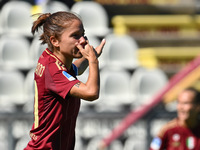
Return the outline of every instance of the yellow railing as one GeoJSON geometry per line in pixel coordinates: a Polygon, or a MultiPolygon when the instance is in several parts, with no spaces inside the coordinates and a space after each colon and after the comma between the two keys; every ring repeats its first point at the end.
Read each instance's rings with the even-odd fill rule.
{"type": "Polygon", "coordinates": [[[155,36],[160,35],[160,33],[171,33],[181,37],[186,37],[188,36],[193,37],[197,37],[199,34],[200,20],[200,16],[196,15],[197,16],[187,15],[117,15],[113,17],[111,21],[112,21],[114,32],[115,34],[119,34],[138,33],[136,34],[143,33],[147,33],[151,35],[154,33],[155,36]]]}
{"type": "Polygon", "coordinates": [[[138,57],[140,65],[144,67],[151,68],[159,67],[163,64],[167,63],[171,63],[173,66],[173,63],[179,63],[180,65],[184,65],[188,62],[193,59],[197,56],[200,55],[200,47],[152,47],[150,48],[142,48],[138,49],[138,57]]]}
{"type": "MultiPolygon", "coordinates": [[[[113,5],[114,4],[120,5],[135,4],[143,4],[158,5],[174,5],[181,4],[181,0],[94,0],[97,2],[101,4],[113,5]]],[[[189,0],[191,1],[193,0],[189,0]]]]}

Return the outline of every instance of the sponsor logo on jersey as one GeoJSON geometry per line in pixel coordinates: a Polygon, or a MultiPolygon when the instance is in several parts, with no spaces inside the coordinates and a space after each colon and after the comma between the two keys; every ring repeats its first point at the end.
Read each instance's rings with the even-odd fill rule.
{"type": "Polygon", "coordinates": [[[76,79],[71,75],[69,74],[65,71],[62,72],[65,77],[70,81],[72,81],[76,79]]]}
{"type": "Polygon", "coordinates": [[[155,150],[159,150],[161,146],[162,142],[160,138],[159,137],[155,137],[152,141],[150,147],[151,145],[151,149],[155,150]]]}

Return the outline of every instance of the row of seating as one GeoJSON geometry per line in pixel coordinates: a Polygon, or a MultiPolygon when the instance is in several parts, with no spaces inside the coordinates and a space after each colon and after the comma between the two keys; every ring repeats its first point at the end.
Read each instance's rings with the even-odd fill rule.
{"type": "MultiPolygon", "coordinates": [[[[108,134],[108,133],[120,120],[120,118],[112,118],[112,122],[109,118],[105,117],[105,118],[101,120],[89,118],[78,118],[76,129],[76,143],[75,150],[86,150],[97,149],[103,137],[108,134]]],[[[13,142],[8,140],[9,136],[8,134],[11,134],[15,143],[15,148],[12,150],[22,150],[26,145],[30,139],[29,135],[28,134],[32,125],[31,121],[23,120],[13,120],[12,124],[8,125],[7,121],[2,122],[1,120],[0,123],[0,132],[3,137],[0,138],[0,144],[1,148],[4,148],[4,150],[9,150],[9,146],[7,146],[13,142]],[[13,130],[9,130],[9,126],[11,126],[13,130]]],[[[144,121],[139,121],[138,123],[130,127],[124,134],[124,142],[123,142],[119,139],[118,139],[111,144],[110,147],[111,150],[129,150],[134,148],[136,150],[140,149],[141,150],[145,150],[147,145],[146,138],[147,136],[146,125],[144,121]],[[139,144],[144,143],[141,145],[139,144]]]]}
{"type": "MultiPolygon", "coordinates": [[[[88,118],[84,118],[79,117],[77,121],[76,132],[76,141],[75,150],[86,150],[97,149],[100,144],[101,140],[121,121],[121,117],[114,118],[110,119],[110,118],[105,116],[105,117],[101,119],[88,118]]],[[[147,140],[148,133],[147,128],[147,124],[144,120],[140,120],[135,124],[129,127],[124,133],[122,137],[113,141],[109,147],[110,150],[146,150],[148,146],[147,140]]],[[[5,150],[9,150],[9,146],[7,146],[13,142],[7,140],[9,136],[8,134],[11,134],[15,143],[15,148],[12,150],[20,150],[24,148],[30,139],[28,133],[32,125],[32,121],[25,120],[13,120],[12,124],[8,125],[8,121],[0,121],[0,132],[2,136],[0,139],[0,146],[5,150]],[[12,127],[12,130],[9,130],[9,127],[12,127]]],[[[152,120],[150,124],[150,131],[149,131],[151,136],[155,136],[160,129],[169,119],[160,118],[152,120]]]]}
{"type": "MultiPolygon", "coordinates": [[[[101,81],[101,86],[100,99],[93,103],[83,102],[83,107],[81,107],[82,111],[87,111],[87,107],[94,104],[96,111],[100,112],[105,111],[123,111],[123,105],[130,105],[137,106],[145,103],[147,99],[148,99],[165,85],[167,81],[167,77],[164,72],[158,69],[153,69],[137,68],[134,73],[130,74],[127,70],[121,69],[109,68],[105,68],[100,71],[101,81]]],[[[25,112],[32,112],[33,105],[34,91],[34,83],[33,79],[34,75],[34,69],[30,69],[26,76],[18,70],[0,71],[0,102],[1,112],[8,111],[12,112],[15,111],[15,106],[22,105],[25,112]]],[[[87,79],[88,74],[88,70],[82,76],[78,77],[84,83],[87,79]]]]}
{"type": "MultiPolygon", "coordinates": [[[[94,106],[95,110],[95,111],[100,112],[108,111],[115,112],[123,112],[125,106],[129,106],[132,110],[133,109],[141,105],[148,103],[148,102],[152,96],[164,87],[168,80],[168,79],[165,73],[161,70],[156,68],[152,69],[147,69],[142,67],[138,67],[131,75],[130,72],[129,72],[123,69],[117,68],[119,69],[113,68],[106,68],[102,69],[100,73],[101,79],[101,84],[100,95],[99,99],[95,101],[92,103],[85,101],[82,102],[81,110],[83,111],[87,111],[89,107],[94,106]]],[[[80,76],[79,79],[84,82],[87,77],[86,73],[84,76],[80,76]]]]}
{"type": "Polygon", "coordinates": [[[81,18],[85,27],[86,33],[95,35],[96,36],[105,36],[108,32],[109,34],[110,30],[108,27],[109,22],[108,17],[108,15],[103,7],[99,4],[95,2],[91,1],[85,1],[74,3],[74,4],[71,8],[71,9],[64,3],[57,1],[50,1],[47,3],[38,5],[34,5],[34,6],[29,3],[25,1],[20,1],[16,0],[18,1],[9,1],[4,5],[3,6],[0,12],[0,17],[1,21],[0,26],[0,32],[1,34],[8,33],[14,33],[21,34],[27,36],[31,36],[31,32],[30,32],[32,24],[32,22],[36,19],[31,15],[38,13],[46,13],[48,12],[53,13],[57,11],[70,11],[75,13],[79,15],[81,18]]]}
{"type": "MultiPolygon", "coordinates": [[[[30,42],[26,37],[18,35],[10,34],[8,35],[4,35],[0,37],[0,67],[3,69],[10,69],[14,68],[19,69],[26,69],[24,70],[30,69],[36,65],[38,59],[41,54],[47,47],[47,45],[41,45],[41,41],[39,41],[39,37],[37,36],[30,42]]],[[[108,65],[109,66],[116,66],[122,68],[134,70],[139,64],[138,63],[137,52],[138,46],[136,42],[135,42],[133,38],[127,35],[117,36],[114,34],[108,34],[105,38],[107,42],[104,51],[99,59],[100,59],[100,68],[102,68],[108,65]]],[[[89,35],[88,34],[88,38],[90,42],[90,44],[94,45],[94,47],[98,46],[100,43],[100,39],[95,36],[89,35]]]]}

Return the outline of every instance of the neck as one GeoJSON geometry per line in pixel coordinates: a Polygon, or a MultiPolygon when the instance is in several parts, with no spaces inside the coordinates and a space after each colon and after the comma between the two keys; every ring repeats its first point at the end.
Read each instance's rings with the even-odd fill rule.
{"type": "Polygon", "coordinates": [[[57,56],[64,64],[67,69],[70,70],[71,69],[72,61],[74,59],[68,58],[67,58],[63,55],[58,52],[60,51],[54,51],[53,54],[57,56]]]}
{"type": "Polygon", "coordinates": [[[198,118],[196,117],[191,117],[193,118],[189,118],[186,120],[182,120],[178,119],[178,124],[182,125],[180,126],[185,126],[191,129],[197,127],[198,126],[200,122],[198,118]]]}

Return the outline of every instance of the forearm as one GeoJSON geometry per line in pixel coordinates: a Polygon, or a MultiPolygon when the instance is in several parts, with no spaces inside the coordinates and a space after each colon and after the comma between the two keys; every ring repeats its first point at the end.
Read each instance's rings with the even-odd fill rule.
{"type": "MultiPolygon", "coordinates": [[[[81,60],[77,60],[73,63],[78,66],[77,67],[82,69],[87,68],[88,64],[89,66],[89,74],[86,83],[78,82],[80,83],[74,84],[76,85],[72,87],[69,94],[73,96],[78,97],[85,100],[90,101],[92,101],[98,99],[99,95],[100,84],[99,69],[98,59],[95,51],[91,45],[87,44],[84,48],[80,45],[77,45],[78,50],[79,49],[82,54],[84,58],[79,59],[81,60]]],[[[80,70],[79,73],[81,72],[80,70]]]]}
{"type": "Polygon", "coordinates": [[[72,87],[69,94],[73,96],[78,97],[85,100],[90,101],[92,101],[98,99],[99,95],[100,83],[100,77],[99,73],[98,60],[92,59],[94,60],[89,61],[89,73],[88,78],[86,82],[87,83],[84,83],[80,82],[76,84],[76,85],[72,87]]]}
{"type": "Polygon", "coordinates": [[[89,74],[88,79],[86,83],[87,88],[88,86],[88,90],[91,94],[92,96],[93,94],[95,98],[96,96],[96,100],[99,96],[100,82],[99,68],[98,59],[94,59],[96,60],[89,61],[89,74]]]}

